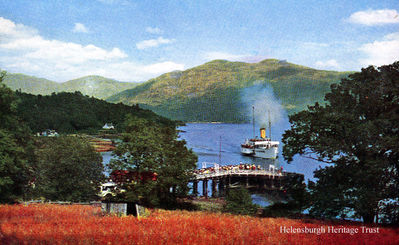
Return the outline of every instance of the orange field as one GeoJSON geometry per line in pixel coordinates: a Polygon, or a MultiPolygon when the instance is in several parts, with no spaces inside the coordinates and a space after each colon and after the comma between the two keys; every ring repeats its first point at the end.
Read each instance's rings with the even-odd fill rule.
{"type": "Polygon", "coordinates": [[[399,228],[364,227],[356,224],[342,226],[336,223],[327,223],[319,221],[305,221],[280,218],[259,218],[199,212],[154,210],[149,217],[138,219],[131,216],[123,217],[103,216],[98,208],[88,206],[70,205],[66,206],[50,204],[43,205],[0,205],[0,244],[208,244],[345,244],[399,244],[399,228]],[[297,233],[290,233],[296,229],[297,233]],[[319,230],[319,236],[315,232],[319,230]]]}

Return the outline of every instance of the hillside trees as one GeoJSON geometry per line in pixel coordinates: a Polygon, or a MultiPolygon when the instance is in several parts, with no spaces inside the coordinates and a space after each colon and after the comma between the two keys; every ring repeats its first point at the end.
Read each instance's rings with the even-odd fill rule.
{"type": "Polygon", "coordinates": [[[123,189],[128,190],[120,197],[126,200],[152,206],[165,206],[170,207],[175,204],[176,198],[185,196],[189,190],[187,184],[191,177],[191,170],[195,169],[197,158],[195,154],[185,146],[185,141],[177,139],[177,133],[174,127],[160,125],[150,121],[131,116],[129,116],[126,122],[125,132],[122,137],[123,142],[119,144],[114,152],[116,159],[112,160],[108,166],[110,170],[127,170],[137,173],[137,178],[129,182],[119,183],[123,189]],[[157,177],[156,181],[143,179],[143,175],[148,173],[155,173],[157,177]]]}
{"type": "Polygon", "coordinates": [[[97,195],[99,192],[99,188],[104,178],[101,154],[95,152],[92,146],[85,140],[78,137],[66,136],[52,138],[48,137],[43,137],[38,140],[35,154],[36,158],[36,163],[34,167],[35,185],[33,192],[34,196],[39,197],[43,197],[49,200],[72,201],[89,201],[97,199],[97,195]]]}
{"type": "Polygon", "coordinates": [[[0,75],[0,202],[13,202],[18,198],[22,197],[25,188],[28,181],[27,172],[28,168],[27,161],[28,157],[26,153],[28,149],[29,142],[27,134],[28,129],[19,121],[16,112],[17,100],[14,93],[1,82],[6,73],[2,72],[0,75]]]}
{"type": "Polygon", "coordinates": [[[170,120],[159,116],[148,110],[141,109],[137,106],[129,106],[121,104],[114,104],[91,97],[82,95],[80,92],[68,93],[64,92],[51,94],[46,96],[38,95],[39,96],[17,92],[16,95],[21,101],[17,108],[18,114],[29,126],[33,132],[40,132],[49,129],[53,129],[60,133],[93,132],[97,132],[106,123],[113,123],[117,130],[122,130],[126,114],[131,114],[164,124],[173,124],[170,120]]]}
{"type": "Polygon", "coordinates": [[[385,218],[390,217],[392,222],[398,222],[399,208],[397,204],[386,212],[382,202],[399,200],[399,61],[392,64],[376,68],[371,66],[342,80],[339,84],[333,84],[329,93],[325,97],[326,103],[323,107],[317,103],[306,110],[290,116],[291,129],[286,131],[283,137],[284,146],[283,153],[285,159],[292,161],[294,155],[298,154],[329,163],[328,167],[315,171],[315,177],[319,180],[309,185],[313,201],[311,213],[326,217],[345,216],[351,209],[366,222],[373,222],[378,215],[382,213],[385,218]]]}

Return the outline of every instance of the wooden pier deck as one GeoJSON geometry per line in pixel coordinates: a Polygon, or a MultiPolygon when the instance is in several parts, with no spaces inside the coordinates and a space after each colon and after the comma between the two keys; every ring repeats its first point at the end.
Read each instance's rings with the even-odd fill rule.
{"type": "Polygon", "coordinates": [[[286,176],[291,173],[278,171],[258,170],[220,170],[218,171],[211,172],[205,173],[195,173],[195,180],[200,181],[198,180],[215,179],[225,177],[247,177],[245,176],[262,177],[260,176],[271,178],[278,178],[286,176]]]}
{"type": "Polygon", "coordinates": [[[234,188],[240,186],[250,189],[259,191],[266,190],[278,190],[280,191],[285,189],[294,182],[304,182],[304,174],[286,172],[278,170],[248,169],[240,169],[236,168],[228,169],[219,169],[200,169],[195,171],[194,176],[191,182],[193,183],[193,194],[198,196],[198,185],[201,180],[202,184],[203,196],[208,197],[208,181],[211,181],[211,196],[224,196],[226,189],[234,188]]]}

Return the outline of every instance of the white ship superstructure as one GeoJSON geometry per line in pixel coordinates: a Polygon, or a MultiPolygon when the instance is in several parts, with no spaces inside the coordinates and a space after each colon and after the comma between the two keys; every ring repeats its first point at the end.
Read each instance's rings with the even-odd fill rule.
{"type": "Polygon", "coordinates": [[[260,128],[261,133],[261,137],[259,138],[256,137],[251,139],[247,139],[244,144],[241,144],[241,152],[244,156],[245,155],[262,158],[274,159],[278,157],[279,142],[277,141],[273,141],[269,138],[266,138],[265,132],[265,128],[260,128]]]}
{"type": "Polygon", "coordinates": [[[270,111],[268,112],[269,116],[269,138],[266,137],[266,129],[261,127],[260,132],[260,138],[255,136],[255,124],[254,111],[254,107],[252,107],[253,111],[253,124],[254,138],[246,140],[244,144],[241,144],[241,153],[244,155],[262,158],[272,159],[276,159],[278,157],[279,145],[279,141],[271,141],[271,130],[270,111]]]}

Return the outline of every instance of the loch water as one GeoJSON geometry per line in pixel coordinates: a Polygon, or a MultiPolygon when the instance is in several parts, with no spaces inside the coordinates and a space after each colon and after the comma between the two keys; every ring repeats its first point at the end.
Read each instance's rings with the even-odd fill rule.
{"type": "MultiPolygon", "coordinates": [[[[295,156],[292,162],[289,163],[283,159],[282,151],[283,145],[281,141],[282,136],[285,131],[291,127],[287,117],[272,125],[271,136],[272,140],[280,142],[278,159],[267,159],[255,158],[241,155],[240,150],[240,146],[247,138],[253,138],[254,134],[253,125],[249,124],[210,123],[188,123],[184,126],[179,126],[179,139],[186,141],[187,147],[192,149],[198,157],[197,167],[200,168],[206,163],[217,163],[221,165],[234,165],[244,163],[255,164],[256,166],[261,165],[264,169],[268,169],[270,164],[274,164],[277,167],[282,167],[284,171],[304,174],[306,183],[309,180],[314,180],[313,171],[320,167],[324,167],[324,164],[311,159],[299,156],[295,156]]],[[[267,207],[271,202],[269,198],[257,195],[253,195],[253,202],[267,207]]],[[[112,152],[102,153],[104,165],[112,159],[112,152]]],[[[259,136],[259,125],[255,125],[255,135],[259,136]]],[[[202,186],[199,185],[198,193],[202,194],[202,186]]],[[[269,134],[269,129],[266,133],[269,134]]],[[[209,186],[208,190],[212,189],[209,186]]]]}
{"type": "MultiPolygon", "coordinates": [[[[255,164],[256,166],[261,165],[264,169],[268,169],[271,164],[277,167],[282,167],[284,171],[304,174],[305,182],[309,180],[314,180],[313,171],[320,167],[324,167],[323,163],[307,158],[299,156],[295,156],[292,162],[285,161],[282,154],[282,149],[283,145],[281,141],[282,136],[286,129],[290,129],[290,125],[287,117],[272,126],[271,135],[272,140],[280,142],[278,159],[265,159],[243,156],[240,152],[240,145],[248,138],[253,138],[254,134],[254,128],[252,124],[238,124],[216,123],[188,123],[184,126],[179,127],[180,132],[179,137],[187,142],[187,147],[192,149],[198,156],[197,168],[201,168],[204,163],[217,163],[221,165],[234,165],[244,163],[255,164]]],[[[277,201],[284,201],[283,199],[279,199],[266,194],[252,194],[253,203],[263,206],[268,206],[277,201]]],[[[260,133],[259,129],[259,125],[255,125],[255,134],[259,137],[260,133]]],[[[202,185],[199,185],[198,192],[203,195],[202,185]]],[[[209,182],[208,190],[212,189],[209,182]]],[[[269,134],[269,129],[266,133],[269,134]]]]}
{"type": "MultiPolygon", "coordinates": [[[[277,167],[283,167],[283,171],[301,173],[305,175],[305,181],[313,180],[313,171],[324,164],[308,158],[299,156],[295,156],[291,163],[286,162],[282,155],[282,148],[283,146],[281,141],[282,135],[290,126],[287,119],[272,127],[271,135],[272,141],[280,141],[279,151],[279,155],[277,159],[263,159],[240,155],[240,144],[245,142],[245,139],[253,137],[253,124],[237,124],[215,123],[188,123],[184,126],[179,127],[180,132],[179,137],[187,142],[187,147],[192,149],[198,155],[198,160],[197,167],[201,168],[203,162],[208,163],[217,163],[221,165],[233,165],[243,163],[255,164],[256,166],[261,165],[264,169],[268,169],[270,164],[273,164],[277,167]]],[[[259,127],[255,126],[255,134],[259,137],[259,127]]]]}

